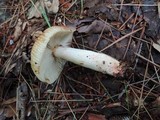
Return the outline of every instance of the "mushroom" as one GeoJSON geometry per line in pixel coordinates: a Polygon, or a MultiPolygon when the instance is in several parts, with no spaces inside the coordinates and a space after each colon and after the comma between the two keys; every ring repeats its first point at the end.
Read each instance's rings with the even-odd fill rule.
{"type": "Polygon", "coordinates": [[[54,26],[47,29],[38,37],[33,46],[31,53],[31,66],[33,70],[33,71],[40,81],[46,82],[50,84],[57,80],[59,76],[62,71],[66,61],[69,61],[81,66],[97,71],[114,76],[118,75],[119,74],[123,74],[122,71],[123,71],[119,61],[103,53],[94,52],[89,50],[78,49],[70,47],[74,30],[68,27],[60,26],[54,26]]]}

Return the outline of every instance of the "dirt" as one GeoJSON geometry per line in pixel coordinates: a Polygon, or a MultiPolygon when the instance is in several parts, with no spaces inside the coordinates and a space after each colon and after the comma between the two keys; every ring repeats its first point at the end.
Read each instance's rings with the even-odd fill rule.
{"type": "Polygon", "coordinates": [[[57,1],[56,6],[53,3],[51,7],[55,7],[56,10],[49,8],[55,12],[47,12],[47,9],[45,5],[51,4],[52,0],[43,4],[41,11],[39,3],[34,4],[29,0],[14,0],[12,1],[0,1],[0,86],[0,120],[7,120],[17,119],[26,120],[43,120],[47,119],[68,120],[126,120],[131,119],[144,120],[159,120],[160,116],[160,54],[160,50],[154,47],[153,43],[159,45],[160,34],[159,1],[155,0],[144,0],[140,1],[136,0],[78,0],[74,1],[70,0],[61,0],[57,1]],[[32,47],[38,36],[46,29],[50,26],[56,26],[54,25],[63,26],[74,27],[75,29],[72,46],[74,48],[90,50],[97,52],[101,52],[111,56],[118,60],[125,65],[126,70],[124,75],[120,77],[115,77],[97,72],[74,64],[69,62],[66,63],[61,75],[57,81],[52,84],[42,83],[33,73],[30,63],[32,47]],[[32,14],[32,18],[28,16],[32,14]]]}

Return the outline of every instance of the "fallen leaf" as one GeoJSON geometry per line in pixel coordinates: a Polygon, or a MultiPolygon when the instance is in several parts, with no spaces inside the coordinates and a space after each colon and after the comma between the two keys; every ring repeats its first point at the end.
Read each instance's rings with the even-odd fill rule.
{"type": "Polygon", "coordinates": [[[6,105],[11,104],[15,102],[16,102],[16,98],[14,97],[12,98],[11,98],[2,102],[2,105],[6,105]]]}
{"type": "Polygon", "coordinates": [[[44,3],[48,13],[57,13],[59,9],[59,0],[44,0],[44,3]]]}
{"type": "Polygon", "coordinates": [[[22,32],[22,23],[21,19],[18,19],[18,22],[16,26],[15,25],[15,30],[13,35],[14,37],[15,42],[20,36],[22,32]]]}
{"type": "MultiPolygon", "coordinates": [[[[13,65],[7,64],[9,65],[5,67],[5,72],[3,73],[7,74],[9,71],[13,71],[11,70],[18,64],[16,63],[11,64],[13,65]]],[[[10,61],[9,60],[9,62],[10,62],[10,61]]]]}
{"type": "Polygon", "coordinates": [[[153,46],[156,50],[160,52],[160,40],[158,41],[156,42],[158,43],[153,42],[153,46]]]}
{"type": "Polygon", "coordinates": [[[34,17],[38,18],[42,17],[42,10],[46,11],[45,10],[45,7],[47,11],[45,12],[50,13],[57,13],[59,9],[59,0],[39,0],[41,1],[37,1],[29,10],[28,17],[28,19],[30,19],[34,17]]]}
{"type": "Polygon", "coordinates": [[[158,13],[160,19],[160,2],[158,2],[158,13]]]}
{"type": "Polygon", "coordinates": [[[41,13],[39,9],[41,7],[44,11],[44,5],[42,1],[37,1],[29,10],[28,15],[28,19],[30,19],[34,17],[38,18],[42,17],[41,13]]]}
{"type": "Polygon", "coordinates": [[[85,8],[89,8],[93,7],[101,1],[99,0],[85,0],[84,5],[85,8]]]}
{"type": "Polygon", "coordinates": [[[90,113],[88,115],[88,120],[106,120],[105,115],[101,115],[90,113]]]}
{"type": "Polygon", "coordinates": [[[109,26],[104,22],[100,20],[97,20],[93,21],[90,25],[86,25],[79,28],[76,30],[80,33],[101,33],[104,28],[104,32],[109,32],[110,28],[110,26],[109,26]]]}
{"type": "Polygon", "coordinates": [[[159,95],[153,103],[152,101],[152,106],[154,106],[155,107],[160,106],[160,97],[159,95]]]}
{"type": "Polygon", "coordinates": [[[60,4],[61,5],[63,9],[68,9],[71,5],[70,1],[66,0],[59,0],[60,4]]]}
{"type": "Polygon", "coordinates": [[[22,29],[22,31],[25,30],[26,26],[29,26],[29,22],[27,21],[28,22],[23,22],[22,29]]]}
{"type": "Polygon", "coordinates": [[[44,32],[41,31],[36,31],[31,34],[31,35],[34,41],[44,32]]]}
{"type": "Polygon", "coordinates": [[[17,95],[16,99],[17,97],[17,102],[16,107],[17,105],[17,112],[19,113],[19,117],[20,115],[21,117],[20,116],[21,120],[25,120],[23,119],[25,118],[27,109],[26,110],[28,101],[29,97],[28,99],[29,96],[28,87],[26,83],[24,82],[23,81],[20,85],[21,86],[18,86],[17,91],[17,95]]]}
{"type": "Polygon", "coordinates": [[[0,107],[0,114],[1,112],[0,116],[4,116],[8,118],[13,117],[16,115],[16,105],[17,104],[13,103],[12,104],[5,106],[0,107]]]}
{"type": "MultiPolygon", "coordinates": [[[[29,23],[27,22],[22,22],[21,18],[20,20],[19,18],[18,21],[15,27],[15,30],[13,34],[14,40],[12,44],[10,44],[11,46],[14,42],[15,41],[21,36],[22,32],[22,30],[23,32],[28,24],[29,26],[29,23]]],[[[11,41],[10,40],[10,42],[11,42],[11,41]]]]}
{"type": "Polygon", "coordinates": [[[119,9],[110,5],[102,4],[98,4],[100,5],[97,5],[93,7],[91,7],[88,11],[88,16],[96,16],[94,15],[98,14],[98,16],[104,20],[107,20],[105,19],[112,21],[116,21],[117,20],[119,15],[118,10],[119,9]]]}

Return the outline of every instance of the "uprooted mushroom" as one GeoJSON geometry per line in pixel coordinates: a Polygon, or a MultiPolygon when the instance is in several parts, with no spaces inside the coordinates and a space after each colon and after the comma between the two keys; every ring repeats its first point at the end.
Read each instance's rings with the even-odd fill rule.
{"type": "Polygon", "coordinates": [[[122,75],[124,71],[123,72],[123,67],[118,60],[115,59],[110,56],[103,53],[100,53],[88,50],[79,49],[70,47],[72,40],[74,30],[68,27],[60,26],[54,26],[45,30],[38,38],[34,44],[31,53],[31,66],[33,70],[33,71],[40,81],[46,82],[50,84],[57,80],[59,76],[63,69],[64,64],[65,65],[66,61],[69,61],[81,66],[97,71],[114,76],[121,74],[122,75]]]}

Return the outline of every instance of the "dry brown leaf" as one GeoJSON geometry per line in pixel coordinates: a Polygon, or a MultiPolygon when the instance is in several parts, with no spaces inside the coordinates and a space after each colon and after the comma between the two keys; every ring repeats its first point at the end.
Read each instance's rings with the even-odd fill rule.
{"type": "Polygon", "coordinates": [[[61,5],[63,9],[68,9],[71,5],[70,1],[66,0],[59,0],[59,2],[61,5]]]}
{"type": "Polygon", "coordinates": [[[90,113],[88,115],[88,120],[106,120],[105,115],[101,115],[90,113]]]}
{"type": "Polygon", "coordinates": [[[36,37],[37,38],[44,32],[40,31],[36,31],[31,34],[31,35],[34,41],[35,39],[36,41],[36,37]]]}
{"type": "Polygon", "coordinates": [[[17,90],[16,94],[17,92],[17,96],[16,99],[17,97],[17,102],[16,107],[17,105],[17,111],[15,112],[19,113],[20,119],[20,120],[24,120],[25,119],[27,108],[26,110],[28,101],[29,97],[28,99],[29,96],[28,87],[26,83],[24,82],[23,82],[19,85],[21,86],[18,86],[17,90]]]}
{"type": "Polygon", "coordinates": [[[57,13],[59,9],[59,0],[44,0],[44,3],[48,13],[57,13]]]}
{"type": "Polygon", "coordinates": [[[160,2],[158,2],[158,13],[160,19],[160,2]]]}
{"type": "Polygon", "coordinates": [[[25,21],[22,25],[22,31],[25,30],[26,26],[30,25],[29,24],[28,20],[26,23],[25,21]]]}
{"type": "Polygon", "coordinates": [[[38,18],[42,17],[41,12],[39,10],[40,6],[44,11],[44,5],[42,1],[37,1],[29,10],[28,15],[28,19],[30,19],[34,17],[38,18]]]}
{"type": "Polygon", "coordinates": [[[115,103],[111,103],[107,105],[108,108],[117,107],[121,106],[121,103],[119,102],[115,103]]]}
{"type": "Polygon", "coordinates": [[[109,32],[110,28],[111,27],[104,22],[100,20],[96,20],[94,21],[89,25],[86,25],[79,28],[76,30],[80,33],[101,33],[104,28],[104,32],[109,32]]]}
{"type": "Polygon", "coordinates": [[[153,41],[153,46],[156,50],[160,52],[160,40],[158,40],[157,43],[154,43],[153,41]]]}
{"type": "Polygon", "coordinates": [[[11,64],[13,65],[8,65],[6,68],[4,73],[7,74],[8,72],[13,70],[13,68],[18,64],[16,63],[11,64]]]}
{"type": "Polygon", "coordinates": [[[160,96],[158,98],[157,96],[156,102],[157,100],[157,105],[159,105],[160,107],[160,96]]]}
{"type": "Polygon", "coordinates": [[[30,19],[34,17],[38,18],[42,17],[41,13],[42,11],[40,10],[45,10],[45,7],[47,11],[45,12],[50,13],[57,13],[59,9],[59,0],[39,0],[41,1],[38,1],[33,5],[34,6],[29,9],[28,18],[29,19],[30,19]]]}
{"type": "Polygon", "coordinates": [[[93,7],[97,4],[100,3],[100,0],[85,0],[84,5],[85,8],[89,8],[93,7]]]}
{"type": "Polygon", "coordinates": [[[152,101],[152,106],[154,106],[155,107],[160,106],[160,97],[159,95],[153,103],[152,101]]]}
{"type": "Polygon", "coordinates": [[[28,24],[29,26],[29,23],[27,22],[22,22],[21,18],[20,20],[19,18],[18,21],[15,27],[15,30],[13,34],[14,38],[14,39],[13,43],[15,41],[21,36],[23,30],[24,32],[24,28],[25,29],[28,24]]]}
{"type": "Polygon", "coordinates": [[[12,98],[11,98],[2,102],[2,105],[6,105],[11,104],[15,102],[16,102],[16,98],[14,97],[12,98]]]}
{"type": "Polygon", "coordinates": [[[5,116],[9,118],[10,117],[12,117],[16,115],[16,111],[15,113],[16,109],[16,106],[14,105],[10,105],[9,107],[5,108],[5,116]]]}
{"type": "Polygon", "coordinates": [[[15,30],[13,35],[14,37],[15,42],[20,36],[22,32],[22,23],[21,19],[18,19],[18,22],[16,26],[15,25],[15,30]]]}
{"type": "Polygon", "coordinates": [[[0,108],[0,112],[1,114],[0,115],[3,116],[8,117],[6,118],[13,117],[17,114],[16,113],[15,110],[16,112],[16,104],[14,103],[11,104],[6,106],[4,106],[0,108]]]}

